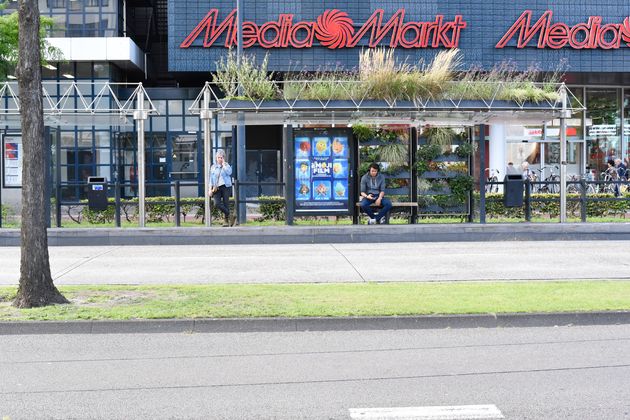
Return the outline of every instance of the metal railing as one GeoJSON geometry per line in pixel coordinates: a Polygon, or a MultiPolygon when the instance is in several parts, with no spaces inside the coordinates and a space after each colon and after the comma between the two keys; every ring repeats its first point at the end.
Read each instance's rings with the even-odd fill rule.
{"type": "MultiPolygon", "coordinates": [[[[570,190],[573,186],[573,192],[568,193],[567,202],[572,203],[579,203],[581,222],[587,222],[588,214],[588,204],[596,202],[617,202],[624,201],[630,203],[630,195],[625,194],[621,191],[624,186],[630,192],[630,180],[602,181],[588,181],[584,179],[574,181],[567,181],[567,189],[570,190]],[[597,196],[593,194],[613,194],[613,196],[597,196]]],[[[532,203],[560,203],[560,197],[553,197],[558,192],[550,192],[548,186],[553,186],[552,190],[559,191],[560,187],[560,181],[551,181],[545,180],[533,182],[527,178],[524,182],[525,186],[524,193],[524,216],[526,221],[530,222],[532,218],[532,203]],[[543,187],[547,187],[546,191],[540,191],[543,187]],[[532,196],[534,193],[536,197],[532,196]]],[[[504,182],[490,182],[486,181],[486,186],[495,187],[502,187],[504,182]]],[[[500,202],[503,198],[492,197],[488,197],[488,193],[486,193],[486,202],[500,202]]]]}
{"type": "MultiPolygon", "coordinates": [[[[192,204],[202,209],[196,213],[202,216],[202,223],[205,222],[203,214],[205,203],[205,196],[182,198],[181,191],[183,187],[204,188],[204,184],[196,181],[192,182],[173,181],[175,182],[156,182],[144,184],[149,188],[162,188],[170,190],[168,195],[163,196],[159,195],[156,197],[165,197],[166,199],[156,201],[147,196],[149,200],[145,201],[145,205],[150,206],[162,205],[173,206],[173,222],[176,227],[181,227],[182,206],[192,204]],[[172,190],[173,195],[169,195],[172,190]]],[[[138,197],[127,198],[121,196],[121,191],[126,188],[137,189],[138,183],[114,183],[108,184],[108,195],[111,199],[113,194],[113,202],[108,205],[113,206],[114,210],[113,220],[115,227],[122,227],[123,212],[129,221],[127,207],[135,208],[139,206],[138,197]]],[[[65,183],[55,187],[55,198],[54,203],[56,227],[62,227],[63,210],[65,206],[67,216],[76,222],[70,212],[75,208],[88,206],[88,199],[63,199],[63,188],[75,189],[80,188],[87,188],[88,183],[65,183]]],[[[239,199],[239,188],[246,186],[274,186],[284,189],[285,184],[281,182],[241,182],[235,181],[233,198],[234,210],[238,216],[240,204],[259,204],[263,202],[269,202],[269,200],[262,200],[258,197],[254,199],[239,199]]],[[[210,205],[213,210],[214,204],[211,199],[210,205]]],[[[210,224],[212,224],[212,210],[210,215],[210,224]]]]}

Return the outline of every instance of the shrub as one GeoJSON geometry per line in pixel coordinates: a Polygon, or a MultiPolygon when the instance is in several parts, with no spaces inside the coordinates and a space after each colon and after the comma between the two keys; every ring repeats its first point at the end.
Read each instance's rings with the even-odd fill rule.
{"type": "Polygon", "coordinates": [[[286,219],[286,198],[279,196],[259,196],[261,217],[260,220],[273,220],[278,221],[286,219]]]}
{"type": "Polygon", "coordinates": [[[458,175],[453,178],[448,179],[447,182],[453,196],[457,198],[461,202],[465,202],[473,188],[474,180],[472,176],[468,175],[458,175]]]}

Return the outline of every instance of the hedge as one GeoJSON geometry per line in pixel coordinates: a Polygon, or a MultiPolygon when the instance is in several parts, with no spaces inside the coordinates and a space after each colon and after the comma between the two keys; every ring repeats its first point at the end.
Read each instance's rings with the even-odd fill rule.
{"type": "MultiPolygon", "coordinates": [[[[622,198],[615,198],[613,194],[591,194],[587,196],[587,217],[618,216],[623,216],[630,212],[630,193],[626,193],[622,198]],[[603,199],[596,202],[592,199],[603,199]]],[[[175,206],[174,197],[151,197],[146,199],[146,222],[170,222],[174,220],[175,206]]],[[[486,218],[525,218],[525,207],[509,208],[503,207],[503,193],[486,193],[486,218]]],[[[558,218],[560,210],[559,194],[531,194],[531,217],[545,216],[558,218]]],[[[286,219],[286,201],[284,197],[278,196],[260,196],[259,200],[261,217],[257,220],[267,220],[282,221],[286,219]]],[[[85,218],[90,224],[99,224],[112,223],[115,217],[114,198],[109,198],[110,207],[103,211],[91,211],[86,204],[80,212],[80,217],[85,218]]],[[[204,203],[204,198],[183,198],[180,202],[180,212],[183,222],[191,215],[197,220],[205,218],[204,203]]],[[[121,200],[121,215],[129,222],[137,220],[138,204],[138,198],[121,200]]],[[[580,194],[567,194],[567,214],[571,217],[581,217],[580,194]]],[[[212,219],[222,220],[223,216],[216,206],[212,206],[212,219]]],[[[479,193],[474,193],[475,211],[479,212],[479,193]]],[[[452,195],[446,195],[440,198],[462,204],[452,195]]],[[[420,196],[420,200],[435,200],[435,196],[420,196]]],[[[7,213],[7,206],[2,206],[3,218],[7,213]]],[[[230,204],[233,212],[234,201],[230,198],[230,204]]],[[[87,204],[86,199],[81,202],[87,204]]],[[[439,202],[434,204],[448,204],[439,202]]],[[[424,201],[424,205],[430,204],[424,201]]],[[[81,223],[80,219],[75,222],[81,223]]]]}
{"type": "MultiPolygon", "coordinates": [[[[173,197],[147,197],[145,201],[146,221],[149,223],[174,221],[175,217],[175,201],[173,197]]],[[[105,210],[99,211],[90,210],[87,204],[87,200],[80,201],[85,204],[79,214],[79,218],[73,220],[80,224],[81,218],[85,218],[90,224],[101,224],[112,223],[115,218],[115,198],[108,198],[109,207],[105,210]]],[[[205,203],[204,198],[182,198],[180,201],[180,214],[184,223],[189,215],[193,215],[195,219],[199,219],[203,220],[205,216],[205,203]]],[[[138,216],[138,198],[131,199],[121,199],[121,217],[123,217],[129,222],[136,221],[138,216]]],[[[213,219],[223,219],[223,213],[216,207],[212,205],[211,212],[213,219]]],[[[234,201],[230,198],[230,206],[233,212],[234,201]]]]}
{"type": "MultiPolygon", "coordinates": [[[[587,195],[586,217],[618,216],[622,216],[630,212],[630,194],[626,194],[621,198],[615,198],[613,194],[607,194],[599,193],[587,195]],[[595,201],[592,199],[606,199],[601,201],[595,201]]],[[[559,194],[531,194],[531,203],[530,205],[532,217],[542,216],[559,217],[560,211],[560,201],[559,194]]],[[[513,218],[525,218],[525,207],[507,208],[503,206],[503,193],[486,193],[486,216],[490,218],[502,217],[513,218]]],[[[580,194],[567,194],[567,215],[571,217],[581,217],[581,211],[580,194]]],[[[476,208],[478,209],[479,193],[475,193],[476,208]]]]}
{"type": "MultiPolygon", "coordinates": [[[[173,197],[148,197],[145,201],[146,219],[147,223],[164,222],[172,222],[175,218],[175,201],[173,197]]],[[[284,198],[279,196],[259,196],[261,220],[286,220],[286,202],[284,198]]],[[[79,224],[84,217],[89,224],[103,224],[112,223],[115,218],[115,198],[108,198],[109,207],[105,210],[99,211],[90,210],[85,199],[81,201],[83,205],[78,217],[72,219],[79,224]]],[[[192,215],[195,219],[204,221],[205,213],[205,198],[181,198],[180,203],[180,212],[183,222],[186,222],[186,218],[192,215]]],[[[121,199],[121,216],[129,222],[137,221],[138,212],[138,199],[121,199]]],[[[223,214],[216,206],[212,205],[211,210],[212,218],[218,220],[223,219],[223,214]]],[[[234,211],[234,200],[230,198],[231,213],[234,211]]]]}

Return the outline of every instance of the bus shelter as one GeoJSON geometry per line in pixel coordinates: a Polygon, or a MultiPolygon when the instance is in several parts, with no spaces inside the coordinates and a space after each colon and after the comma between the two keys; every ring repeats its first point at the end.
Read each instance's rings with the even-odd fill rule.
{"type": "MultiPolygon", "coordinates": [[[[233,96],[225,96],[224,87],[207,82],[188,111],[199,116],[203,121],[205,161],[210,163],[211,119],[215,114],[222,122],[236,126],[237,180],[242,179],[245,162],[239,158],[245,154],[244,126],[257,125],[280,125],[284,126],[283,135],[286,210],[288,224],[298,214],[310,215],[325,214],[331,209],[315,204],[313,211],[301,212],[296,196],[300,194],[297,182],[299,175],[299,144],[308,137],[298,137],[304,127],[326,127],[330,129],[349,128],[359,124],[373,126],[401,125],[410,127],[416,134],[420,127],[472,127],[493,124],[539,125],[555,120],[560,120],[560,222],[566,222],[566,156],[567,150],[566,121],[574,113],[586,109],[564,84],[537,84],[532,87],[547,94],[534,100],[523,95],[506,96],[506,90],[513,88],[511,82],[475,82],[467,86],[464,81],[458,86],[444,89],[445,93],[439,96],[428,93],[422,97],[373,99],[356,85],[362,82],[340,80],[335,83],[328,96],[313,98],[312,91],[318,80],[274,82],[278,99],[258,99],[234,94],[239,90],[234,86],[233,96]]],[[[479,166],[481,223],[485,223],[485,176],[486,158],[484,130],[480,129],[479,145],[481,162],[479,166]]],[[[238,209],[243,211],[245,198],[239,190],[236,199],[238,209]]],[[[350,167],[348,185],[356,183],[356,175],[350,167]]],[[[314,148],[318,145],[313,138],[309,138],[309,147],[314,148]]],[[[321,185],[310,184],[314,190],[321,185]]],[[[206,186],[210,181],[206,173],[206,186]]],[[[324,188],[334,186],[327,184],[324,188]]]]}

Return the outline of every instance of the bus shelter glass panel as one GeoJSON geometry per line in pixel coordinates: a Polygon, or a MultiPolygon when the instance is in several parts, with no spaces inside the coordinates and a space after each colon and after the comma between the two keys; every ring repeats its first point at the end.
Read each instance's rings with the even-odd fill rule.
{"type": "Polygon", "coordinates": [[[586,103],[587,111],[586,115],[587,153],[587,162],[589,167],[600,173],[606,170],[606,162],[610,159],[614,159],[621,156],[621,140],[620,136],[621,122],[620,89],[596,88],[586,88],[586,103]]]}

